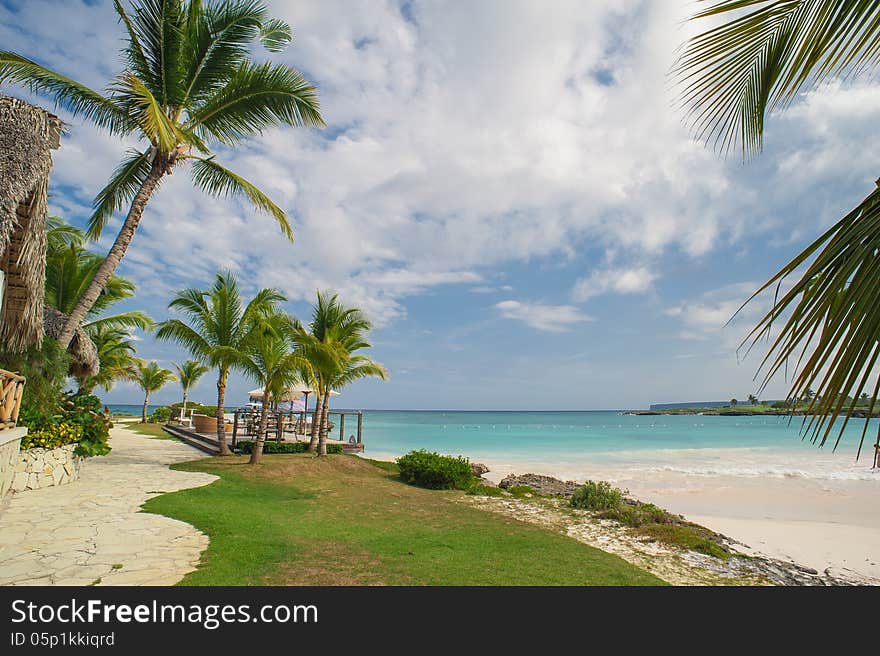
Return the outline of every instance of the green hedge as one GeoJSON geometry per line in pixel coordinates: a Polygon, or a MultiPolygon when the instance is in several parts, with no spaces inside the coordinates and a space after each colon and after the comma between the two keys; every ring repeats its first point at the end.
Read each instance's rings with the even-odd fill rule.
{"type": "Polygon", "coordinates": [[[614,487],[608,481],[601,481],[595,482],[589,479],[584,485],[576,490],[573,495],[570,502],[571,506],[576,508],[588,510],[607,510],[618,507],[623,500],[623,495],[622,491],[614,487]]]}
{"type": "Polygon", "coordinates": [[[171,414],[171,408],[166,406],[160,406],[155,409],[149,418],[149,423],[166,423],[169,421],[171,414]]]}
{"type": "MultiPolygon", "coordinates": [[[[293,454],[306,453],[308,450],[308,442],[284,442],[266,441],[263,446],[263,454],[293,454]]],[[[250,454],[253,450],[255,442],[251,441],[238,442],[237,449],[244,454],[250,454]]],[[[335,454],[339,455],[344,453],[343,446],[338,444],[327,444],[327,454],[335,454]]]]}
{"type": "Polygon", "coordinates": [[[475,478],[468,459],[460,456],[456,457],[444,455],[423,450],[410,452],[396,460],[400,471],[400,478],[407,483],[433,489],[458,489],[467,490],[472,486],[475,478]]]}

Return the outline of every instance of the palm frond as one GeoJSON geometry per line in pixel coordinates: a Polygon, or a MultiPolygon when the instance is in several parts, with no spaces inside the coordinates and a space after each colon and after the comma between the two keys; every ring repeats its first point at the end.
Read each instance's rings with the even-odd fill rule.
{"type": "Polygon", "coordinates": [[[156,325],[152,318],[142,311],[130,311],[126,312],[103,316],[86,322],[81,326],[89,333],[95,328],[132,330],[137,329],[145,331],[151,331],[156,325]]]}
{"type": "Polygon", "coordinates": [[[90,239],[99,238],[107,222],[112,216],[114,212],[121,210],[131,202],[150,173],[151,166],[147,152],[141,152],[134,150],[129,150],[126,156],[116,169],[107,185],[98,193],[93,204],[93,211],[88,220],[88,227],[87,233],[90,239]]]}
{"type": "Polygon", "coordinates": [[[683,88],[681,100],[688,108],[687,119],[698,138],[725,153],[738,144],[744,158],[761,151],[766,114],[776,108],[786,106],[800,93],[814,88],[832,78],[856,75],[880,63],[880,5],[873,2],[841,2],[834,0],[722,0],[695,14],[696,19],[732,14],[731,20],[690,39],[673,69],[673,75],[683,88]]]}
{"type": "Polygon", "coordinates": [[[13,52],[2,50],[0,54],[0,84],[7,83],[19,84],[38,94],[44,94],[52,98],[56,103],[76,116],[84,118],[113,135],[124,136],[132,132],[134,127],[125,112],[110,99],[78,82],[13,52]]]}
{"type": "MultiPolygon", "coordinates": [[[[844,428],[855,411],[857,398],[864,392],[873,393],[872,408],[877,396],[877,385],[871,381],[878,373],[876,367],[880,353],[880,305],[876,300],[880,279],[880,190],[877,189],[835,225],[773,276],[751,299],[790,276],[815,256],[798,281],[778,299],[743,343],[753,345],[769,337],[776,323],[782,325],[760,367],[764,372],[761,389],[793,359],[797,361],[789,393],[789,400],[810,399],[804,426],[812,441],[824,445],[838,420],[842,418],[835,445],[839,444],[844,428]]],[[[858,447],[860,453],[865,437],[864,430],[858,447]]]]}
{"type": "Polygon", "coordinates": [[[260,34],[260,40],[264,47],[271,52],[282,52],[292,40],[292,32],[290,26],[284,21],[280,19],[268,19],[262,24],[260,34]]]}
{"type": "Polygon", "coordinates": [[[242,139],[261,133],[268,128],[284,125],[299,127],[324,127],[325,123],[320,114],[320,107],[315,87],[309,83],[301,73],[285,65],[246,63],[241,64],[230,76],[225,85],[201,106],[195,109],[185,127],[195,130],[204,130],[222,143],[233,144],[242,139]]]}
{"type": "Polygon", "coordinates": [[[268,213],[275,218],[285,236],[289,239],[293,239],[292,229],[284,211],[256,186],[237,174],[217,163],[211,158],[192,157],[193,161],[192,170],[192,178],[195,185],[211,195],[218,196],[243,195],[258,209],[268,213]]]}

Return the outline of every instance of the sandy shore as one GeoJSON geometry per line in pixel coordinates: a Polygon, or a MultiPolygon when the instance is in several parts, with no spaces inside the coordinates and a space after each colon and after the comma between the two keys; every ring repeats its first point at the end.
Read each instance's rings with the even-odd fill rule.
{"type": "MultiPolygon", "coordinates": [[[[791,561],[833,574],[853,573],[880,581],[880,512],[877,501],[880,490],[880,473],[865,475],[862,468],[862,480],[836,480],[825,462],[816,476],[760,474],[750,470],[747,476],[705,473],[712,470],[703,468],[694,473],[637,465],[625,467],[591,466],[585,463],[520,462],[487,462],[493,471],[487,477],[498,482],[505,474],[532,472],[581,481],[587,478],[612,480],[637,498],[657,504],[727,536],[745,545],[743,550],[791,561]]],[[[803,470],[825,456],[805,453],[806,463],[794,463],[794,469],[803,470]]],[[[681,469],[687,469],[695,461],[681,460],[681,469]]],[[[848,471],[853,468],[847,460],[843,467],[848,471]]]]}

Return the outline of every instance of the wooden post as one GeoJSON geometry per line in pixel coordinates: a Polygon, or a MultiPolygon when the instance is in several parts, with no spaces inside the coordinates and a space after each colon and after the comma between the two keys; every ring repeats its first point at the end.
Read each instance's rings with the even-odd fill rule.
{"type": "Polygon", "coordinates": [[[339,429],[340,441],[345,441],[344,434],[344,425],[345,413],[343,412],[341,413],[340,414],[340,425],[339,429]]]}
{"type": "Polygon", "coordinates": [[[362,411],[358,411],[357,416],[358,414],[357,435],[357,443],[360,444],[362,443],[362,431],[363,415],[362,411]]]}

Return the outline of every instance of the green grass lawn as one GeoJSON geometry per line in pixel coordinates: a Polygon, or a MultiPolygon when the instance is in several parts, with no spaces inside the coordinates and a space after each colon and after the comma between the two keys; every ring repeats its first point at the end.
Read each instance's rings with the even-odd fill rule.
{"type": "Polygon", "coordinates": [[[116,424],[136,433],[159,439],[176,440],[177,438],[164,431],[162,428],[163,424],[159,423],[142,423],[138,422],[129,422],[116,424]]]}
{"type": "Polygon", "coordinates": [[[370,585],[374,584],[523,585],[658,585],[664,582],[626,561],[557,533],[462,504],[462,492],[425,490],[400,483],[392,465],[378,466],[354,456],[331,456],[320,459],[304,455],[268,455],[258,467],[247,466],[245,457],[216,458],[174,465],[174,469],[214,473],[221,478],[209,486],[162,495],[148,501],[143,509],[188,522],[208,534],[211,540],[199,568],[182,580],[181,585],[370,585]]]}

